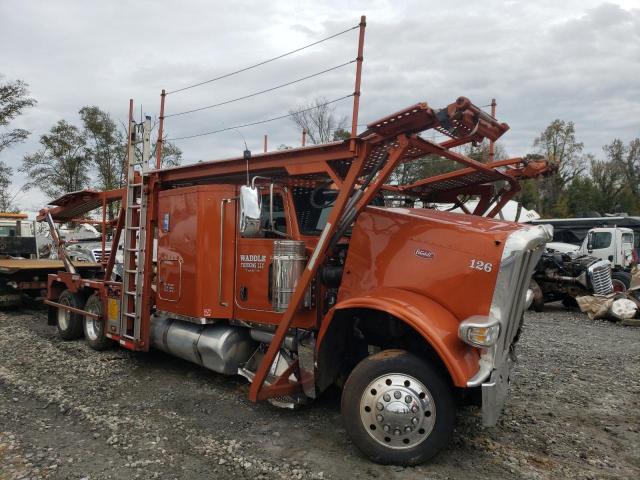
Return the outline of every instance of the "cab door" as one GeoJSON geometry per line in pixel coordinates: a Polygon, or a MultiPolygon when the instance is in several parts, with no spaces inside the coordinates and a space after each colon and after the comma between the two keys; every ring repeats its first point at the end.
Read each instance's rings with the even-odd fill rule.
{"type": "Polygon", "coordinates": [[[261,213],[261,232],[259,236],[247,238],[238,233],[236,255],[236,270],[235,293],[236,318],[251,321],[265,321],[269,323],[276,323],[282,314],[273,311],[271,291],[271,284],[273,245],[276,240],[286,238],[289,227],[289,223],[282,192],[275,191],[273,197],[273,216],[274,228],[270,229],[269,206],[270,201],[268,192],[261,195],[263,207],[261,213]]]}

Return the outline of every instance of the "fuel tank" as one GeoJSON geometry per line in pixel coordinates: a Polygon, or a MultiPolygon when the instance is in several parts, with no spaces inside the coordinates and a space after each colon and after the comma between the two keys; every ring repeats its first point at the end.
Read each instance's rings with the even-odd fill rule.
{"type": "Polygon", "coordinates": [[[150,341],[152,347],[219,373],[231,375],[238,373],[238,368],[248,360],[257,347],[257,342],[251,339],[249,329],[218,323],[206,325],[199,325],[163,316],[154,316],[151,322],[150,341]]]}

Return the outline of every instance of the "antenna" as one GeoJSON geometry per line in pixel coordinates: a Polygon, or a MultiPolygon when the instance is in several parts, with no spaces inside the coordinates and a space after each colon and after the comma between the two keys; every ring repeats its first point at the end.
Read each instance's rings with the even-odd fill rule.
{"type": "Polygon", "coordinates": [[[248,148],[245,137],[243,135],[238,129],[234,129],[242,138],[244,143],[245,149],[243,153],[243,156],[246,162],[246,183],[248,187],[250,183],[249,174],[249,160],[251,157],[251,152],[248,148]]]}

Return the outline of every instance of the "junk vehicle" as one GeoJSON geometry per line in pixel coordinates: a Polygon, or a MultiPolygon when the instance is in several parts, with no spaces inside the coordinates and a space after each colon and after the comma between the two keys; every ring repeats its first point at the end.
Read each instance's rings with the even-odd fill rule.
{"type": "MultiPolygon", "coordinates": [[[[542,171],[539,164],[522,165],[519,159],[485,165],[453,151],[452,147],[484,138],[496,139],[509,128],[486,114],[464,97],[439,111],[420,103],[369,124],[365,132],[347,141],[159,170],[136,160],[132,149],[142,134],[144,152],[149,152],[150,119],[139,125],[131,120],[127,187],[112,245],[124,234],[124,281],[110,281],[114,254],[100,276],[79,275],[72,267],[48,277],[49,320],[66,340],[83,336],[92,349],[103,350],[115,342],[127,349],[145,351],[153,347],[224,374],[241,374],[250,381],[249,398],[291,407],[313,399],[335,382],[343,384],[342,408],[348,432],[356,445],[375,462],[413,464],[426,460],[447,444],[453,432],[457,400],[480,401],[485,425],[496,423],[505,398],[529,280],[551,231],[547,227],[522,225],[479,216],[497,194],[501,205],[518,191],[518,176],[542,171]],[[472,214],[456,214],[423,209],[372,206],[382,188],[429,201],[456,201],[457,195],[472,193],[483,199],[472,214]],[[462,168],[405,185],[384,185],[395,166],[432,153],[460,164],[462,168]],[[421,138],[418,133],[435,127],[452,138],[439,144],[421,138]],[[157,236],[157,272],[154,277],[151,250],[157,236]]],[[[80,192],[41,212],[57,238],[55,222],[62,222],[89,206],[80,192]]]]}
{"type": "MultiPolygon", "coordinates": [[[[58,271],[65,265],[60,261],[40,258],[36,234],[35,222],[27,220],[27,214],[1,212],[0,217],[0,308],[21,306],[25,295],[32,298],[44,296],[47,286],[47,275],[58,271]]],[[[99,265],[91,262],[77,267],[84,270],[99,270],[99,265]]]]}
{"type": "Polygon", "coordinates": [[[530,288],[533,294],[532,308],[539,312],[543,311],[545,303],[560,301],[567,307],[577,307],[576,298],[587,295],[608,295],[614,291],[611,266],[609,261],[575,251],[568,252],[555,250],[553,243],[548,243],[543,254],[535,268],[530,284],[530,288]]]}
{"type": "Polygon", "coordinates": [[[637,256],[634,247],[634,233],[632,229],[616,227],[598,227],[590,230],[580,246],[559,242],[550,242],[547,246],[557,252],[575,252],[611,262],[613,287],[616,292],[626,291],[630,288],[632,279],[631,269],[637,264],[637,256]]]}
{"type": "Polygon", "coordinates": [[[527,220],[528,223],[535,224],[548,224],[554,226],[554,242],[563,242],[580,246],[586,238],[589,231],[595,227],[599,227],[628,228],[634,231],[634,253],[637,260],[638,249],[640,246],[640,217],[634,216],[606,216],[599,217],[571,218],[543,219],[527,220]]]}
{"type": "MultiPolygon", "coordinates": [[[[72,340],[83,336],[90,347],[100,351],[116,344],[136,352],[155,348],[223,374],[244,376],[249,380],[248,399],[291,408],[315,399],[332,384],[342,385],[342,412],[348,434],[359,449],[375,462],[414,465],[434,456],[452,438],[458,402],[481,403],[484,424],[494,426],[501,411],[514,362],[514,347],[520,333],[528,281],[551,233],[548,228],[494,220],[501,207],[519,190],[518,177],[539,175],[547,164],[514,159],[483,164],[455,151],[455,147],[487,139],[495,141],[510,128],[462,97],[441,110],[419,103],[368,124],[364,132],[357,134],[364,17],[361,22],[350,139],[343,141],[252,155],[248,150],[239,158],[161,169],[165,92],[161,97],[155,165],[151,167],[150,116],[136,124],[130,100],[126,184],[111,245],[111,253],[124,235],[124,274],[121,282],[110,279],[115,257],[112,252],[102,273],[96,276],[81,275],[68,261],[65,270],[48,276],[49,323],[56,325],[61,338],[72,340]],[[462,203],[459,198],[474,195],[481,200],[463,215],[418,208],[385,208],[380,201],[382,190],[428,202],[462,203]],[[398,164],[424,158],[448,161],[456,170],[403,184],[386,182],[398,164]],[[438,144],[419,135],[433,129],[449,138],[438,144]]],[[[80,191],[41,211],[38,219],[46,220],[57,240],[56,224],[101,205],[97,196],[91,206],[80,191]]]]}

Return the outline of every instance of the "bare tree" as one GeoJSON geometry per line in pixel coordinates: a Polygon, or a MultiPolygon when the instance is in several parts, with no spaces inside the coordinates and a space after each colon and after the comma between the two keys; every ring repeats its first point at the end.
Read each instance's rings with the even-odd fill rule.
{"type": "MultiPolygon", "coordinates": [[[[463,153],[467,156],[477,161],[485,163],[489,161],[489,156],[490,146],[488,140],[484,140],[477,144],[472,143],[466,144],[463,148],[463,153]]],[[[508,158],[506,150],[502,144],[497,141],[494,145],[494,161],[504,160],[508,158]]]]}
{"type": "Polygon", "coordinates": [[[326,97],[318,97],[311,103],[304,105],[300,105],[289,112],[294,123],[302,130],[306,130],[309,141],[314,144],[326,143],[343,137],[347,123],[347,116],[337,117],[335,113],[335,107],[328,105],[326,97]]]}
{"type": "Polygon", "coordinates": [[[544,214],[551,213],[561,199],[562,192],[568,183],[586,172],[589,159],[582,155],[583,143],[576,140],[574,123],[556,119],[535,139],[533,145],[535,150],[549,161],[556,169],[556,173],[541,181],[539,187],[539,200],[538,211],[544,214]]]}
{"type": "Polygon", "coordinates": [[[572,121],[566,122],[556,118],[534,141],[533,147],[553,165],[557,168],[558,175],[555,178],[562,188],[565,185],[575,177],[585,172],[588,164],[582,154],[583,146],[583,142],[577,142],[575,134],[575,125],[572,121]]]}

